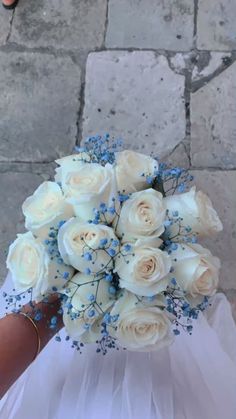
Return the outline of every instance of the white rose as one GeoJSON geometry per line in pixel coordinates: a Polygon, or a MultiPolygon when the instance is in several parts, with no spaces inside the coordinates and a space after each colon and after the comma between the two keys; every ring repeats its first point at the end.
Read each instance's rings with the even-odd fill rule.
{"type": "Polygon", "coordinates": [[[72,207],[66,202],[60,187],[57,183],[48,181],[41,184],[36,190],[33,195],[27,198],[23,204],[22,208],[25,219],[25,224],[26,228],[38,236],[43,237],[47,236],[50,227],[56,227],[59,221],[66,220],[72,217],[73,213],[72,207]]]}
{"type": "Polygon", "coordinates": [[[133,193],[129,199],[124,202],[118,219],[114,219],[113,225],[115,228],[117,236],[122,237],[122,242],[131,241],[139,239],[144,239],[152,237],[159,237],[164,231],[164,223],[166,212],[163,202],[163,197],[161,193],[153,189],[148,189],[144,191],[133,193]]]}
{"type": "Polygon", "coordinates": [[[110,315],[119,315],[118,319],[116,323],[117,328],[115,333],[116,337],[119,341],[119,343],[129,350],[138,351],[152,351],[160,349],[172,343],[175,338],[171,329],[171,323],[168,317],[160,308],[151,306],[150,307],[144,306],[140,303],[137,302],[137,298],[127,291],[123,291],[123,295],[115,304],[110,315]]]}
{"type": "Polygon", "coordinates": [[[9,248],[9,251],[7,259],[7,268],[10,270],[15,287],[17,291],[25,291],[34,286],[33,293],[34,298],[38,299],[42,295],[52,291],[52,287],[60,288],[65,284],[66,280],[72,277],[74,270],[70,267],[63,264],[58,264],[55,260],[51,260],[44,245],[40,241],[39,239],[35,239],[31,232],[29,232],[22,234],[18,234],[17,239],[13,242],[9,248]]]}
{"type": "MultiPolygon", "coordinates": [[[[68,202],[72,205],[75,213],[81,220],[86,221],[95,218],[94,209],[99,210],[101,204],[104,203],[109,208],[113,208],[114,206],[113,198],[115,198],[117,193],[114,169],[111,164],[106,164],[106,167],[96,163],[86,163],[79,160],[67,159],[63,160],[56,161],[61,165],[55,177],[57,182],[61,183],[63,191],[64,192],[68,202]]],[[[114,217],[114,213],[107,212],[101,222],[111,222],[114,217]]]]}
{"type": "Polygon", "coordinates": [[[63,293],[68,297],[66,303],[64,304],[63,319],[67,332],[72,338],[77,339],[83,335],[83,342],[96,341],[96,339],[101,333],[100,320],[104,312],[114,304],[114,296],[109,293],[109,283],[103,279],[99,279],[95,277],[77,273],[67,285],[63,293]]]}
{"type": "Polygon", "coordinates": [[[172,275],[176,280],[179,286],[191,296],[195,297],[199,295],[210,296],[214,295],[217,289],[219,281],[219,276],[220,262],[218,258],[213,256],[209,250],[204,248],[200,245],[196,244],[187,245],[183,244],[179,244],[176,250],[172,251],[171,255],[173,267],[173,273],[172,275]]]}
{"type": "Polygon", "coordinates": [[[88,223],[80,222],[78,218],[73,218],[68,221],[60,228],[58,236],[58,245],[61,256],[65,263],[72,265],[73,267],[82,272],[88,270],[92,273],[97,273],[103,271],[112,266],[112,258],[119,250],[118,241],[114,233],[113,229],[104,225],[100,224],[97,225],[88,223]],[[104,246],[100,245],[105,242],[104,246]]]}
{"type": "MultiPolygon", "coordinates": [[[[181,194],[169,196],[164,199],[164,204],[169,213],[169,217],[172,221],[182,217],[181,224],[182,227],[190,227],[193,234],[198,234],[201,236],[206,236],[221,231],[223,227],[221,222],[216,212],[213,207],[211,202],[207,195],[206,195],[201,191],[196,192],[196,188],[192,187],[189,192],[181,194]],[[176,216],[172,217],[174,213],[176,216]]],[[[168,235],[172,236],[172,237],[179,233],[179,222],[174,222],[168,229],[168,235]]],[[[183,231],[183,235],[187,233],[183,231]]]]}
{"type": "Polygon", "coordinates": [[[124,150],[124,151],[116,153],[116,165],[115,167],[117,183],[118,190],[121,192],[125,191],[127,193],[138,191],[149,188],[146,178],[146,176],[153,176],[158,169],[158,165],[157,161],[150,157],[146,155],[129,150],[124,150]]]}
{"type": "Polygon", "coordinates": [[[169,274],[171,267],[171,259],[167,253],[157,248],[150,247],[145,244],[140,246],[127,244],[121,248],[121,253],[115,258],[115,272],[117,272],[120,278],[120,284],[121,288],[125,288],[134,293],[141,296],[152,296],[165,290],[168,284],[167,275],[169,274]],[[129,251],[129,246],[131,247],[129,251]]]}

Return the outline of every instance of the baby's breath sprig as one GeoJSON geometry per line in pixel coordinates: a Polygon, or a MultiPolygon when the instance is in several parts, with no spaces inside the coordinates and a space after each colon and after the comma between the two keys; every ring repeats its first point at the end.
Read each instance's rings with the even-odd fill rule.
{"type": "Polygon", "coordinates": [[[175,335],[180,335],[180,328],[185,331],[192,335],[193,328],[192,321],[198,318],[200,312],[203,312],[210,304],[209,297],[204,296],[201,303],[194,306],[190,304],[187,298],[187,294],[179,287],[175,278],[172,278],[169,285],[166,290],[162,293],[166,301],[166,305],[165,309],[174,316],[172,322],[175,327],[173,331],[175,335]]]}
{"type": "Polygon", "coordinates": [[[103,136],[98,135],[89,137],[85,140],[84,145],[79,147],[75,147],[75,152],[82,153],[81,160],[91,163],[96,163],[100,164],[104,166],[108,163],[113,164],[115,161],[115,152],[120,151],[122,148],[123,141],[120,139],[116,139],[110,138],[110,134],[106,134],[103,136]],[[86,156],[83,157],[83,153],[86,153],[86,156]]]}
{"type": "Polygon", "coordinates": [[[172,195],[178,192],[182,193],[188,190],[189,184],[193,181],[194,177],[189,173],[189,170],[180,167],[170,168],[164,163],[160,163],[157,171],[155,172],[151,182],[153,189],[155,189],[162,193],[164,197],[168,195],[172,195]]]}
{"type": "Polygon", "coordinates": [[[191,227],[187,225],[183,225],[183,218],[179,217],[179,215],[178,211],[173,211],[171,214],[167,209],[166,215],[166,219],[164,223],[165,229],[165,233],[163,234],[164,242],[165,246],[169,246],[174,242],[196,243],[197,243],[198,239],[198,234],[197,232],[193,232],[191,227]],[[172,237],[169,229],[171,227],[173,227],[173,225],[177,225],[177,231],[172,237]]]}

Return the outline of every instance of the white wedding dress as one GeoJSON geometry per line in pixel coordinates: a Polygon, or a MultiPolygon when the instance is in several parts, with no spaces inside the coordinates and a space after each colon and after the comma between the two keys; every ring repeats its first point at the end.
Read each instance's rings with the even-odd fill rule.
{"type": "MultiPolygon", "coordinates": [[[[63,339],[65,333],[61,332],[62,342],[52,340],[36,360],[16,382],[0,402],[0,419],[149,419],[236,419],[236,327],[231,314],[230,306],[223,294],[217,294],[213,299],[211,307],[195,321],[192,337],[184,332],[177,336],[173,345],[155,353],[138,353],[121,350],[112,350],[105,356],[97,353],[93,345],[86,347],[81,354],[71,348],[69,343],[63,339]]],[[[2,290],[8,291],[13,287],[9,276],[2,290]]],[[[0,315],[4,315],[5,307],[4,300],[1,295],[0,306],[0,315]]]]}

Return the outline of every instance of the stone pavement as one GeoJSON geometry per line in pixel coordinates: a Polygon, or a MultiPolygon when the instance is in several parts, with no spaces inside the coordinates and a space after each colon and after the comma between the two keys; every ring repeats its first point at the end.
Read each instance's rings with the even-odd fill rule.
{"type": "Polygon", "coordinates": [[[54,159],[72,152],[73,147],[89,134],[109,132],[124,139],[128,146],[147,153],[152,150],[165,160],[190,168],[195,175],[198,186],[208,192],[224,223],[224,232],[215,239],[207,241],[212,251],[222,259],[221,287],[230,299],[236,312],[236,279],[235,275],[236,227],[236,120],[236,2],[231,0],[113,0],[39,0],[21,0],[15,12],[0,11],[0,199],[0,277],[5,275],[4,252],[18,231],[23,231],[22,202],[44,179],[49,179],[53,172],[54,159]]]}

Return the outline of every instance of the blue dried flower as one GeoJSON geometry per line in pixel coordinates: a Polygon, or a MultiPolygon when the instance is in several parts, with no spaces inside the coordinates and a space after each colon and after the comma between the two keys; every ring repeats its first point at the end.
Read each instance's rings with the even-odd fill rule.
{"type": "Polygon", "coordinates": [[[90,317],[94,317],[96,313],[94,309],[92,309],[88,312],[88,316],[90,317]]]}
{"type": "Polygon", "coordinates": [[[114,240],[113,238],[111,245],[113,246],[111,247],[115,247],[119,246],[119,241],[118,240],[114,240]]]}
{"type": "Polygon", "coordinates": [[[109,289],[109,293],[113,295],[116,294],[116,288],[114,286],[110,286],[109,289]]]}
{"type": "Polygon", "coordinates": [[[116,255],[116,251],[114,249],[110,248],[107,250],[107,251],[110,256],[113,257],[116,255]]]}
{"type": "Polygon", "coordinates": [[[87,298],[90,302],[94,302],[95,300],[95,296],[93,294],[89,294],[87,297],[87,298]]]}
{"type": "Polygon", "coordinates": [[[90,261],[92,260],[92,254],[90,252],[86,252],[86,254],[85,252],[83,256],[85,260],[90,261]]]}
{"type": "Polygon", "coordinates": [[[178,249],[178,244],[176,243],[172,243],[171,246],[171,250],[175,251],[176,250],[178,249]]]}
{"type": "Polygon", "coordinates": [[[131,247],[132,249],[131,245],[127,244],[124,246],[125,253],[126,252],[127,252],[131,251],[131,247]]]}
{"type": "Polygon", "coordinates": [[[104,279],[108,282],[111,282],[113,278],[112,274],[110,273],[108,274],[106,274],[104,279]]]}

